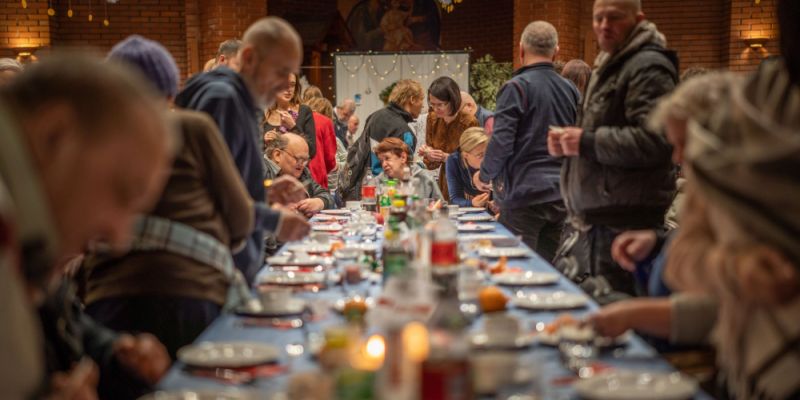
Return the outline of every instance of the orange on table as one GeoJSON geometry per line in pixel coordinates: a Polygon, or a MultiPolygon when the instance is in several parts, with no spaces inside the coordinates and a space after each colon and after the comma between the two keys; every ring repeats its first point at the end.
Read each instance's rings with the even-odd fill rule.
{"type": "Polygon", "coordinates": [[[488,286],[481,289],[478,295],[478,298],[481,309],[486,313],[505,310],[508,299],[504,293],[497,286],[488,286]]]}
{"type": "Polygon", "coordinates": [[[330,248],[331,253],[332,253],[345,247],[345,246],[344,242],[338,241],[336,241],[331,244],[331,250],[330,248]]]}

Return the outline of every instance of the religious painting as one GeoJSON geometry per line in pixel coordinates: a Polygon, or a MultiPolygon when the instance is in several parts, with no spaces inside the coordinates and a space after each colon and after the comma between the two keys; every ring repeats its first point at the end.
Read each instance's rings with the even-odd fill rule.
{"type": "Polygon", "coordinates": [[[386,51],[390,52],[440,50],[440,8],[437,0],[338,0],[338,7],[343,17],[355,43],[354,50],[367,51],[386,51]]]}

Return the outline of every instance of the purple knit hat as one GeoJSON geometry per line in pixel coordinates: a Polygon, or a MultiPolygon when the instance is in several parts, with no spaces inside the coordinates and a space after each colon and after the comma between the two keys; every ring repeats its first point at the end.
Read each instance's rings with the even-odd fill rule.
{"type": "Polygon", "coordinates": [[[173,58],[167,49],[158,42],[150,40],[138,35],[131,35],[114,46],[108,54],[108,60],[121,61],[133,66],[143,73],[144,77],[152,83],[158,91],[166,97],[173,97],[177,94],[179,77],[179,70],[173,58]]]}

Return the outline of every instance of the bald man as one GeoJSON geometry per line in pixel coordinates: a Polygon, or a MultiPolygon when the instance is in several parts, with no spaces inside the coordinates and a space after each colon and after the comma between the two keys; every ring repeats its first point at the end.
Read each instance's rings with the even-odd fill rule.
{"type": "Polygon", "coordinates": [[[678,63],[676,53],[666,49],[666,40],[653,23],[646,21],[639,0],[596,0],[593,9],[593,27],[601,52],[595,61],[595,68],[584,96],[581,118],[577,125],[549,131],[547,148],[552,155],[565,158],[562,185],[571,226],[569,234],[563,236],[572,246],[564,248],[555,264],[568,276],[592,292],[601,303],[635,294],[633,275],[614,263],[610,253],[611,243],[619,232],[629,229],[663,229],[664,215],[672,200],[675,187],[674,169],[671,160],[671,148],[665,137],[648,130],[645,120],[659,98],[671,91],[678,82],[678,63]]]}
{"type": "MultiPolygon", "coordinates": [[[[244,34],[238,54],[239,70],[235,71],[228,68],[218,68],[190,79],[175,101],[178,106],[206,112],[215,120],[227,144],[249,193],[256,205],[256,228],[247,242],[245,249],[234,255],[235,264],[251,283],[263,263],[263,240],[265,232],[274,232],[284,240],[296,240],[305,236],[311,229],[304,218],[292,212],[273,210],[265,205],[264,174],[260,122],[257,116],[263,114],[263,110],[274,102],[277,94],[288,87],[289,75],[299,70],[302,56],[302,45],[299,35],[286,21],[275,17],[265,17],[253,23],[244,34]]],[[[301,186],[295,179],[275,180],[270,188],[271,195],[287,191],[303,193],[301,186]]]]}
{"type": "Polygon", "coordinates": [[[308,193],[308,197],[288,207],[297,210],[309,216],[323,209],[333,208],[334,202],[332,195],[312,178],[308,167],[309,159],[309,148],[304,138],[294,133],[285,133],[270,141],[267,145],[266,153],[268,157],[266,179],[274,179],[280,176],[289,175],[300,180],[308,193]]]}

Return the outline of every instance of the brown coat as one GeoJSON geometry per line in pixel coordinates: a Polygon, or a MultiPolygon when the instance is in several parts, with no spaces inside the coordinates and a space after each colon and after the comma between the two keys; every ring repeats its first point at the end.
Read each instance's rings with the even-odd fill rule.
{"type": "MultiPolygon", "coordinates": [[[[172,171],[163,193],[151,215],[179,222],[212,236],[230,248],[242,242],[252,231],[254,224],[254,213],[252,203],[228,149],[213,121],[205,114],[188,111],[176,111],[175,116],[181,131],[182,145],[174,161],[172,171]]],[[[164,295],[202,299],[221,304],[225,302],[228,286],[228,282],[224,275],[214,267],[169,252],[158,251],[132,253],[119,258],[97,263],[87,260],[86,305],[103,298],[149,295],[164,295]]]]}
{"type": "MultiPolygon", "coordinates": [[[[462,134],[467,128],[480,126],[477,120],[474,116],[459,112],[457,117],[448,124],[442,118],[437,118],[435,113],[431,112],[428,115],[426,126],[426,144],[432,148],[437,149],[449,154],[452,153],[458,149],[460,138],[462,134]]],[[[449,193],[447,188],[446,175],[445,171],[440,171],[438,179],[438,184],[444,199],[449,199],[449,193]]],[[[431,170],[440,168],[445,163],[429,161],[425,159],[424,162],[427,168],[431,170]]]]}

